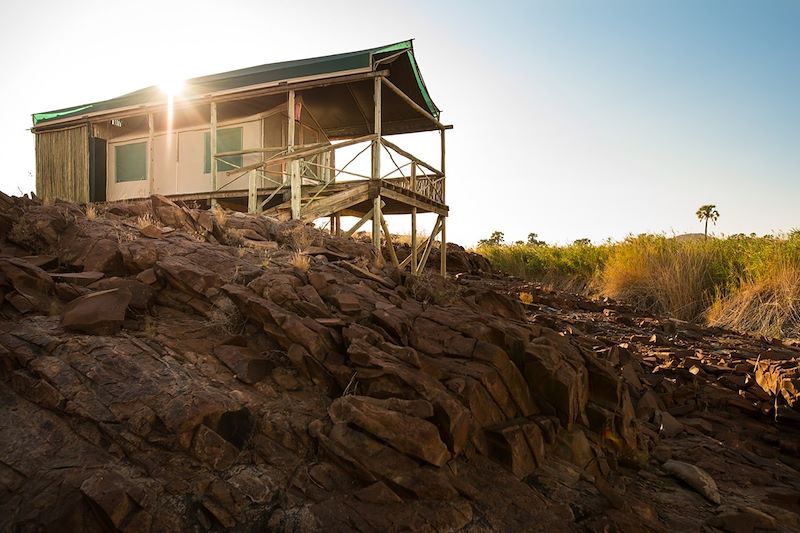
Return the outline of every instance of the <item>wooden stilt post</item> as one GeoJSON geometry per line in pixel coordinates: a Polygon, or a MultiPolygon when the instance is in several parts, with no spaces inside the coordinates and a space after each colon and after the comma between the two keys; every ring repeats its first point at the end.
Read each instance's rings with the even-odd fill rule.
{"type": "MultiPolygon", "coordinates": [[[[416,272],[418,261],[418,253],[417,249],[418,245],[417,240],[417,208],[412,206],[411,213],[411,271],[412,273],[416,272]]],[[[411,161],[411,174],[410,179],[412,191],[416,192],[416,176],[417,166],[415,161],[411,161]]]]}
{"type": "Polygon", "coordinates": [[[147,171],[149,183],[149,194],[151,195],[155,193],[154,156],[154,117],[153,113],[148,113],[148,164],[147,171]]]}
{"type": "MultiPolygon", "coordinates": [[[[291,160],[288,162],[289,168],[290,192],[291,202],[291,215],[292,219],[298,219],[300,215],[302,187],[298,160],[291,160]]],[[[288,108],[287,151],[290,155],[294,150],[296,121],[295,112],[295,91],[289,89],[287,106],[288,108]]]]}
{"type": "Polygon", "coordinates": [[[338,213],[333,217],[335,218],[336,228],[335,236],[340,237],[342,236],[341,221],[341,217],[338,213]]]}
{"type": "MultiPolygon", "coordinates": [[[[212,192],[216,192],[217,188],[217,161],[215,156],[217,152],[217,103],[212,101],[210,105],[210,150],[211,182],[212,192]]],[[[216,199],[211,199],[211,206],[215,206],[217,203],[216,199]]]]}
{"type": "Polygon", "coordinates": [[[381,201],[380,194],[373,199],[372,230],[372,235],[373,245],[376,249],[376,253],[380,254],[381,240],[380,231],[381,233],[381,226],[380,221],[382,216],[381,201]]]}
{"type": "MultiPolygon", "coordinates": [[[[374,79],[374,120],[373,133],[377,136],[373,139],[371,149],[371,178],[376,184],[380,179],[380,149],[381,145],[380,141],[381,131],[381,76],[374,79]]],[[[381,211],[381,200],[380,193],[374,198],[372,232],[373,244],[379,254],[380,253],[381,211]]]]}
{"type": "Polygon", "coordinates": [[[381,214],[381,224],[385,237],[387,246],[392,264],[399,269],[399,263],[391,236],[389,228],[385,218],[381,214]]]}
{"type": "Polygon", "coordinates": [[[256,213],[259,209],[257,198],[256,170],[254,169],[248,173],[248,213],[256,213]]]}
{"type": "Polygon", "coordinates": [[[348,238],[354,234],[363,224],[373,216],[375,210],[371,209],[366,213],[364,214],[354,226],[343,234],[344,237],[348,238]]]}
{"type": "Polygon", "coordinates": [[[417,268],[417,273],[421,273],[424,269],[427,262],[428,257],[433,247],[433,243],[437,235],[440,231],[442,222],[444,218],[442,215],[439,215],[430,236],[427,241],[422,257],[419,264],[417,268]]]}
{"type": "MultiPolygon", "coordinates": [[[[445,277],[447,272],[447,250],[446,227],[446,217],[442,217],[441,234],[440,243],[441,241],[440,256],[440,270],[441,276],[445,277]]],[[[440,139],[441,157],[440,168],[443,175],[441,183],[442,192],[441,199],[442,203],[446,204],[445,191],[446,180],[445,155],[445,129],[440,129],[440,139]]]]}

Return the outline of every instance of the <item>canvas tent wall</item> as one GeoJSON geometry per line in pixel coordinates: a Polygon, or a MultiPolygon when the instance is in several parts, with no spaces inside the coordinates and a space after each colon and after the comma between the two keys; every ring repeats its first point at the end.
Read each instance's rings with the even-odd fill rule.
{"type": "MultiPolygon", "coordinates": [[[[148,125],[142,121],[129,126],[125,120],[119,122],[123,126],[107,128],[96,128],[94,134],[108,141],[107,177],[107,201],[145,197],[152,193],[167,195],[211,191],[210,129],[207,122],[199,121],[193,124],[185,118],[178,117],[178,127],[168,127],[156,116],[152,155],[154,164],[149,168],[147,159],[150,154],[148,125]],[[151,183],[149,173],[152,169],[153,174],[151,183]]],[[[217,136],[217,150],[221,152],[269,147],[287,147],[288,120],[286,102],[261,114],[239,117],[229,113],[226,120],[218,123],[217,136]]],[[[295,143],[327,143],[327,137],[317,128],[308,110],[303,110],[295,130],[295,143]]],[[[217,169],[220,173],[246,166],[263,160],[264,154],[248,154],[226,157],[217,163],[217,169]]],[[[248,188],[248,175],[221,176],[217,190],[239,190],[248,188]]],[[[282,164],[269,169],[267,174],[277,182],[287,179],[282,164]]],[[[198,115],[196,108],[186,108],[181,112],[198,115]]],[[[323,154],[317,158],[329,167],[331,161],[323,161],[323,154]]]]}

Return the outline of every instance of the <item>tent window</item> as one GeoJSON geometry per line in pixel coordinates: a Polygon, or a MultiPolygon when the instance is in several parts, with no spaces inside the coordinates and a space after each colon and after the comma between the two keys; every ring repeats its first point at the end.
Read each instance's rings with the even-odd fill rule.
{"type": "Polygon", "coordinates": [[[115,146],[115,179],[117,183],[146,180],[147,178],[147,141],[115,146]]]}
{"type": "MultiPolygon", "coordinates": [[[[243,127],[233,127],[235,128],[217,129],[217,152],[235,151],[243,149],[243,127]]],[[[234,169],[243,166],[243,155],[224,157],[217,162],[217,171],[225,171],[234,169]]],[[[206,132],[204,136],[204,173],[209,174],[211,170],[210,132],[206,132]]]]}

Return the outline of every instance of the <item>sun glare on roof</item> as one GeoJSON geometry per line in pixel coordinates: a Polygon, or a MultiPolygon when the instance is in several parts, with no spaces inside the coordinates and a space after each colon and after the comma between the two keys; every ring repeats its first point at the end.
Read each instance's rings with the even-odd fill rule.
{"type": "Polygon", "coordinates": [[[159,84],[159,88],[168,96],[175,96],[179,95],[182,91],[184,87],[185,82],[181,79],[171,79],[169,80],[165,80],[159,84]]]}

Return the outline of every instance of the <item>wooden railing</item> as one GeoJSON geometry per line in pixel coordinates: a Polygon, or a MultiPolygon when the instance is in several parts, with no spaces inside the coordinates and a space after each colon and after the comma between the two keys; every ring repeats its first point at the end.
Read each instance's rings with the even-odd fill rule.
{"type": "Polygon", "coordinates": [[[386,178],[399,172],[400,179],[393,182],[413,192],[421,195],[435,202],[445,204],[445,175],[439,170],[384,138],[381,138],[381,143],[389,153],[389,158],[396,168],[382,177],[386,178]],[[392,152],[403,157],[409,161],[401,165],[396,162],[392,152]],[[409,167],[409,175],[404,174],[404,169],[409,167]],[[424,174],[419,172],[420,168],[427,170],[424,174]]]}
{"type": "Polygon", "coordinates": [[[416,175],[412,172],[411,176],[406,176],[399,178],[384,178],[390,180],[392,184],[396,185],[415,193],[423,196],[437,203],[444,204],[444,176],[426,175],[416,175]]]}
{"type": "Polygon", "coordinates": [[[395,168],[380,178],[441,204],[445,204],[445,175],[439,170],[384,138],[372,134],[333,144],[321,143],[288,147],[271,147],[223,152],[214,155],[215,160],[237,155],[263,154],[263,160],[249,165],[245,165],[225,172],[226,179],[217,190],[221,190],[248,173],[249,193],[248,209],[253,212],[262,210],[279,192],[290,190],[292,180],[301,185],[317,185],[314,196],[301,203],[300,210],[307,208],[323,194],[326,188],[341,176],[357,180],[372,180],[371,176],[348,170],[351,165],[375,143],[385,149],[395,168]],[[361,144],[366,145],[340,167],[336,166],[336,150],[361,144]],[[258,189],[273,189],[263,201],[257,202],[258,189]],[[408,160],[402,164],[397,163],[395,155],[408,160]]]}

